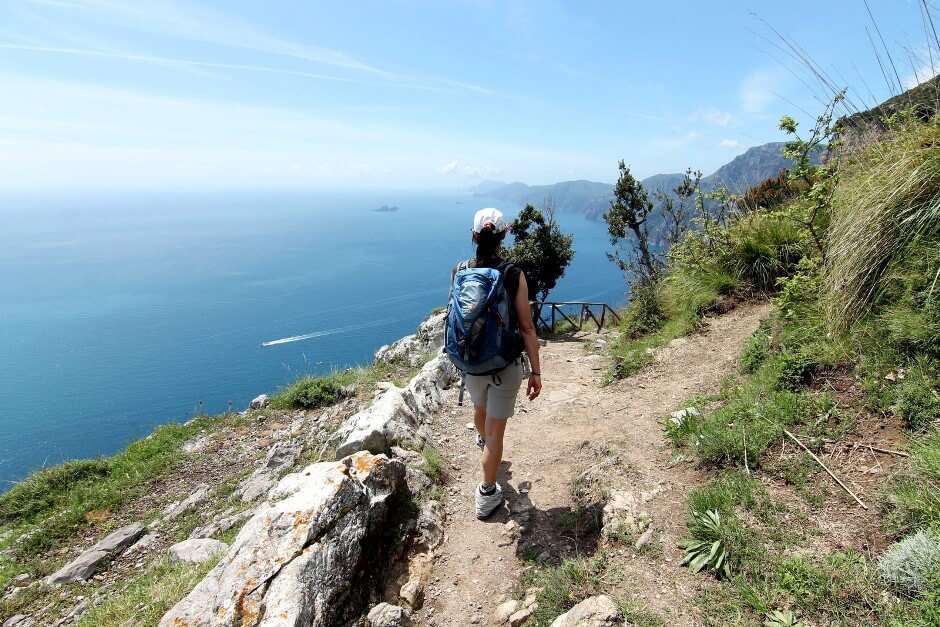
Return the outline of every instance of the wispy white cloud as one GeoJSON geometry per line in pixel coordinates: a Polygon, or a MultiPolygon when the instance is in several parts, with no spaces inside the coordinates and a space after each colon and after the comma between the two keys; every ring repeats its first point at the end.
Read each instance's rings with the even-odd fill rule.
{"type": "Polygon", "coordinates": [[[68,46],[50,45],[34,41],[17,49],[65,54],[106,57],[151,63],[162,63],[181,69],[204,68],[269,73],[323,80],[357,82],[428,91],[458,91],[490,96],[500,95],[490,88],[462,80],[403,71],[390,71],[359,59],[345,52],[292,41],[268,34],[250,23],[218,10],[162,0],[147,2],[130,2],[123,0],[27,0],[35,8],[55,9],[54,15],[44,17],[28,11],[24,12],[31,20],[44,23],[43,31],[73,44],[68,46]],[[119,32],[134,31],[226,47],[245,49],[277,57],[297,59],[351,74],[342,76],[282,67],[270,62],[255,64],[213,62],[169,57],[116,50],[102,43],[104,39],[85,36],[77,38],[75,23],[60,19],[65,10],[93,24],[114,28],[119,32]],[[86,45],[74,45],[78,40],[84,41],[86,45]]]}
{"type": "Polygon", "coordinates": [[[438,173],[446,175],[460,175],[473,178],[479,178],[485,176],[494,176],[500,173],[500,169],[493,166],[473,166],[469,165],[461,166],[457,160],[446,164],[438,168],[438,173]]]}
{"type": "Polygon", "coordinates": [[[386,71],[359,60],[344,52],[294,42],[273,36],[242,20],[221,11],[192,5],[181,5],[158,0],[151,0],[147,2],[127,2],[119,0],[30,0],[33,5],[50,7],[79,13],[89,19],[136,30],[173,36],[189,40],[245,49],[304,60],[320,64],[383,75],[389,75],[386,71]]]}
{"type": "Polygon", "coordinates": [[[362,83],[366,81],[344,77],[300,71],[253,65],[219,63],[145,55],[113,53],[94,50],[11,44],[0,44],[0,49],[6,49],[90,57],[101,57],[132,61],[137,61],[169,65],[188,66],[267,73],[280,74],[322,80],[356,83],[362,83]]]}
{"type": "Polygon", "coordinates": [[[782,68],[755,69],[743,79],[739,91],[742,110],[748,113],[755,114],[763,112],[769,104],[777,98],[776,91],[780,90],[781,82],[790,79],[782,68]]]}
{"type": "Polygon", "coordinates": [[[707,124],[719,126],[725,126],[731,122],[733,117],[730,113],[721,111],[715,107],[709,107],[697,111],[690,116],[687,121],[694,122],[703,122],[707,124]]]}
{"type": "Polygon", "coordinates": [[[731,139],[723,139],[719,142],[719,146],[723,148],[728,148],[732,149],[741,147],[741,143],[737,140],[731,139]]]}
{"type": "Polygon", "coordinates": [[[495,167],[489,166],[476,167],[474,166],[464,166],[461,171],[464,175],[476,178],[487,176],[495,176],[500,173],[500,169],[495,167]]]}

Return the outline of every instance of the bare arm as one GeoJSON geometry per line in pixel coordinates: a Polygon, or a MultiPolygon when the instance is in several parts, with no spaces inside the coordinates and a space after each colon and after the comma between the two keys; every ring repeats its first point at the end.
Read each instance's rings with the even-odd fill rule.
{"type": "Polygon", "coordinates": [[[539,354],[539,346],[528,300],[528,289],[525,274],[520,271],[518,288],[515,298],[515,305],[518,323],[525,350],[529,358],[532,372],[527,384],[526,393],[530,401],[539,395],[542,387],[539,354]]]}

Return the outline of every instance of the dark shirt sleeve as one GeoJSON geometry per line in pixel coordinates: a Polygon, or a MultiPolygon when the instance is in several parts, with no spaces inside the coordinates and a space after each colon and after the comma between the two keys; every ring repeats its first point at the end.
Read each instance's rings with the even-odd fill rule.
{"type": "Polygon", "coordinates": [[[511,265],[508,269],[506,273],[505,281],[508,294],[512,295],[514,297],[518,292],[520,281],[521,269],[514,265],[511,265]]]}

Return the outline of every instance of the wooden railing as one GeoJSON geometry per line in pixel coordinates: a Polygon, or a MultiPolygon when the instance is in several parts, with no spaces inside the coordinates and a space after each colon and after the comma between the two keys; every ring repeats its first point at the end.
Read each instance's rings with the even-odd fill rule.
{"type": "Polygon", "coordinates": [[[543,329],[549,332],[554,332],[556,323],[559,317],[569,323],[573,329],[583,330],[584,324],[590,320],[596,324],[598,333],[610,318],[619,321],[619,316],[607,303],[596,303],[572,301],[570,302],[530,302],[532,314],[537,330],[543,329]],[[567,307],[568,314],[562,309],[567,307]],[[577,313],[571,312],[573,307],[577,313]]]}

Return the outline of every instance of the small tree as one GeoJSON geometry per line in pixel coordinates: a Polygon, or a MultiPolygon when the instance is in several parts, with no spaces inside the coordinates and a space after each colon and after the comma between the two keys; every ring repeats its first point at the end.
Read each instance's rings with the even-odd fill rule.
{"type": "Polygon", "coordinates": [[[673,189],[674,196],[662,190],[655,191],[654,196],[659,204],[659,212],[663,222],[665,242],[669,250],[681,243],[687,233],[692,219],[695,202],[695,195],[700,192],[700,182],[703,174],[699,171],[693,172],[690,167],[685,172],[683,182],[673,189]]]}
{"type": "Polygon", "coordinates": [[[618,266],[625,275],[632,275],[642,283],[655,283],[659,276],[659,261],[650,249],[648,228],[646,223],[653,210],[653,206],[645,189],[632,175],[628,166],[621,160],[619,164],[620,174],[614,192],[615,198],[610,203],[610,208],[603,217],[608,226],[608,231],[611,242],[616,248],[615,253],[607,253],[607,257],[618,266]]]}
{"type": "Polygon", "coordinates": [[[511,228],[515,242],[508,252],[508,258],[525,273],[528,286],[530,301],[545,300],[550,290],[555,287],[558,279],[562,277],[575,252],[572,247],[573,237],[562,232],[555,220],[553,200],[548,196],[545,205],[545,215],[528,203],[513,222],[511,228]]]}
{"type": "Polygon", "coordinates": [[[833,120],[835,107],[845,99],[846,90],[842,90],[827,104],[823,114],[817,118],[808,138],[801,138],[797,130],[798,124],[791,116],[782,116],[778,128],[794,138],[785,143],[782,153],[785,158],[793,160],[794,169],[790,174],[791,181],[801,181],[806,187],[802,194],[809,206],[805,216],[793,218],[808,231],[822,259],[826,258],[825,242],[817,227],[817,218],[822,214],[828,213],[838,178],[838,167],[831,161],[826,165],[813,165],[811,156],[822,152],[827,146],[831,149],[837,147],[839,140],[834,138],[836,130],[833,120]]]}
{"type": "Polygon", "coordinates": [[[625,331],[632,336],[638,336],[657,328],[663,319],[658,293],[661,262],[650,246],[647,222],[654,209],[643,186],[633,177],[623,160],[619,164],[620,173],[614,192],[615,197],[610,204],[610,210],[603,215],[607,225],[611,243],[616,247],[614,253],[607,253],[607,257],[621,269],[630,288],[630,304],[624,320],[625,331]]]}

